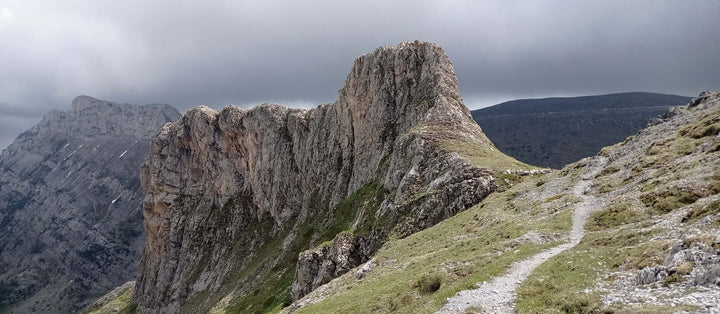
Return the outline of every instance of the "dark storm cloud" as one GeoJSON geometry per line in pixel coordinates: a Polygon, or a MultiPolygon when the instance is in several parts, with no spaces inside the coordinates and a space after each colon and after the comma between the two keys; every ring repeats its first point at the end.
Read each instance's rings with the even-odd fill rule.
{"type": "MultiPolygon", "coordinates": [[[[0,132],[19,134],[52,108],[67,110],[74,95],[84,94],[119,102],[142,103],[170,103],[182,110],[204,103],[219,108],[231,103],[245,107],[270,101],[296,106],[310,106],[334,101],[355,58],[378,47],[416,39],[436,42],[443,46],[453,61],[467,106],[477,107],[515,98],[591,94],[626,91],[651,91],[693,95],[704,89],[720,89],[720,36],[719,1],[365,1],[354,3],[333,1],[13,1],[0,3],[0,43],[0,115],[6,118],[19,115],[28,125],[3,126],[0,132]]],[[[1,138],[0,148],[8,143],[1,138]]]]}

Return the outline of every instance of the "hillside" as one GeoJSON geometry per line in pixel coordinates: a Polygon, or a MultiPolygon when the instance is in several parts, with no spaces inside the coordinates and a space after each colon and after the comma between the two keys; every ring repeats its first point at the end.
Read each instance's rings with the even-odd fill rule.
{"type": "Polygon", "coordinates": [[[668,111],[664,119],[619,143],[557,171],[539,170],[500,153],[472,120],[459,95],[452,64],[438,45],[416,42],[380,48],[357,59],[336,102],[305,111],[267,103],[247,111],[231,106],[218,112],[204,106],[188,111],[180,121],[164,126],[155,139],[141,174],[144,192],[145,226],[148,236],[136,284],[126,284],[87,308],[85,312],[194,313],[374,313],[573,312],[633,312],[720,311],[719,196],[720,190],[720,93],[704,93],[688,105],[668,111]]]}
{"type": "Polygon", "coordinates": [[[66,112],[51,111],[36,126],[22,134],[0,155],[0,307],[11,313],[74,313],[88,303],[115,287],[134,278],[145,236],[142,227],[141,191],[138,171],[149,150],[150,139],[164,123],[178,119],[180,114],[168,105],[138,106],[108,102],[80,95],[73,101],[72,109],[66,112]]]}
{"type": "Polygon", "coordinates": [[[528,164],[559,169],[565,165],[595,154],[603,147],[621,141],[645,127],[651,120],[664,114],[669,107],[683,105],[690,101],[689,97],[651,93],[634,92],[592,96],[576,97],[515,100],[489,107],[472,111],[472,116],[495,145],[502,151],[528,164]]]}
{"type": "MultiPolygon", "coordinates": [[[[494,191],[505,188],[506,182],[498,179],[511,172],[526,175],[541,173],[497,151],[472,119],[459,94],[455,74],[448,57],[438,45],[408,41],[394,47],[382,47],[357,59],[336,102],[308,110],[291,109],[267,103],[247,111],[230,106],[218,112],[203,106],[190,110],[178,122],[166,125],[152,143],[151,153],[141,172],[144,192],[145,224],[148,238],[128,308],[142,313],[257,312],[276,311],[370,259],[389,238],[404,238],[469,208],[494,191]]],[[[103,311],[104,300],[86,309],[103,311]]],[[[125,299],[129,289],[119,289],[115,295],[125,299]]]]}
{"type": "Polygon", "coordinates": [[[538,312],[549,313],[669,313],[683,311],[709,313],[720,311],[720,177],[720,93],[704,93],[689,105],[673,110],[666,121],[642,130],[625,141],[605,148],[598,154],[539,177],[515,177],[513,188],[492,194],[475,206],[426,230],[387,243],[372,260],[315,291],[283,311],[297,313],[355,312],[470,313],[538,312]]]}

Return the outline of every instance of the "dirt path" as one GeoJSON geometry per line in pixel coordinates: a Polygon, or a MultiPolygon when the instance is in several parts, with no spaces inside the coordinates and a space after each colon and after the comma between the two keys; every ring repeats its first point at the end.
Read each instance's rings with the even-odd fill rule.
{"type": "Polygon", "coordinates": [[[592,179],[603,169],[608,160],[603,157],[596,157],[591,162],[579,181],[573,188],[573,193],[582,200],[575,205],[575,210],[572,217],[573,224],[569,236],[569,242],[547,250],[522,261],[514,263],[506,274],[495,278],[490,282],[478,283],[479,288],[461,291],[451,298],[447,302],[438,312],[442,314],[451,313],[463,313],[465,309],[472,307],[481,308],[489,313],[515,313],[516,289],[533,271],[537,267],[550,258],[578,244],[585,234],[584,225],[591,212],[602,205],[600,200],[586,193],[592,187],[592,179]]]}

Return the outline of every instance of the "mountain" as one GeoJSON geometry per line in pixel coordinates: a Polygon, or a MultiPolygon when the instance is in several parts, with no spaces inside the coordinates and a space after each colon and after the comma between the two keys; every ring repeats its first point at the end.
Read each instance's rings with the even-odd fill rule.
{"type": "Polygon", "coordinates": [[[85,309],[87,313],[127,312],[150,313],[390,313],[515,313],[720,312],[720,153],[720,93],[705,92],[685,106],[668,110],[661,120],[618,143],[558,170],[538,169],[504,155],[488,140],[461,101],[452,65],[440,47],[431,43],[409,42],[393,47],[382,47],[357,59],[336,102],[305,111],[266,104],[247,111],[230,106],[218,112],[203,106],[189,111],[178,122],[165,125],[153,140],[150,155],[141,170],[147,239],[136,282],[123,285],[85,309]]]}
{"type": "MultiPolygon", "coordinates": [[[[406,42],[394,47],[383,47],[356,59],[336,102],[308,110],[292,109],[268,103],[246,111],[231,105],[218,112],[204,106],[190,110],[178,122],[165,125],[153,140],[149,157],[140,173],[144,191],[145,226],[148,236],[128,310],[146,313],[208,312],[212,311],[245,312],[276,311],[369,260],[388,239],[404,237],[427,228],[470,207],[494,191],[508,186],[501,178],[511,173],[529,175],[542,173],[499,152],[485,136],[463,104],[450,60],[439,46],[430,43],[406,42]]],[[[115,291],[116,298],[128,298],[129,286],[115,291]]],[[[102,311],[106,298],[85,310],[102,311]]]]}
{"type": "Polygon", "coordinates": [[[593,96],[514,100],[489,107],[472,111],[472,116],[491,140],[501,151],[529,164],[558,169],[567,164],[595,154],[602,148],[623,140],[646,126],[650,121],[666,112],[669,107],[683,105],[690,101],[689,97],[651,93],[633,92],[593,96]]]}
{"type": "Polygon", "coordinates": [[[165,123],[179,119],[179,112],[167,105],[138,106],[101,101],[87,96],[79,96],[73,101],[71,110],[67,112],[54,110],[45,116],[36,126],[22,134],[0,154],[0,305],[11,313],[43,312],[48,313],[68,313],[75,312],[100,295],[125,282],[134,278],[145,237],[142,227],[142,193],[138,174],[140,166],[148,154],[150,140],[165,123]]]}
{"type": "Polygon", "coordinates": [[[644,129],[622,142],[603,148],[598,155],[580,160],[559,170],[539,176],[516,177],[509,189],[493,193],[476,205],[432,227],[404,238],[391,240],[369,261],[307,295],[282,311],[297,313],[389,312],[490,313],[668,313],[682,312],[713,313],[720,311],[720,190],[720,93],[705,92],[686,106],[671,109],[662,122],[644,129]]]}

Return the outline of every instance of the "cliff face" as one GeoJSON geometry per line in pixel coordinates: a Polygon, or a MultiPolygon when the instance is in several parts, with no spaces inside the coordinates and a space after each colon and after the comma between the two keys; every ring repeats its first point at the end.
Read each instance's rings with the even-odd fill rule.
{"type": "Polygon", "coordinates": [[[178,119],[180,114],[168,105],[137,106],[111,103],[80,95],[73,102],[72,108],[69,112],[52,111],[37,125],[17,138],[0,156],[0,307],[8,306],[10,312],[26,313],[33,311],[61,313],[75,312],[93,299],[133,277],[145,237],[140,225],[142,220],[140,181],[137,172],[149,149],[150,139],[164,123],[178,119]]]}
{"type": "Polygon", "coordinates": [[[145,196],[144,204],[145,226],[148,236],[133,297],[139,312],[188,312],[222,308],[250,311],[278,308],[296,299],[322,284],[367,260],[390,235],[402,237],[430,226],[475,204],[497,188],[494,173],[526,166],[498,152],[472,119],[459,94],[452,64],[439,46],[416,42],[381,48],[357,59],[336,102],[308,110],[289,109],[278,105],[266,104],[247,111],[231,106],[218,112],[206,107],[193,108],[178,122],[166,125],[152,143],[150,156],[142,168],[141,178],[145,196]],[[482,160],[493,160],[491,165],[482,166],[482,160]]]}
{"type": "Polygon", "coordinates": [[[477,205],[427,229],[402,239],[392,239],[364,265],[314,290],[280,313],[342,313],[363,312],[386,313],[475,313],[675,313],[679,312],[720,313],[720,155],[720,93],[704,92],[687,106],[673,108],[657,123],[642,130],[624,141],[602,149],[599,154],[541,176],[527,177],[507,190],[491,194],[477,205]]]}

